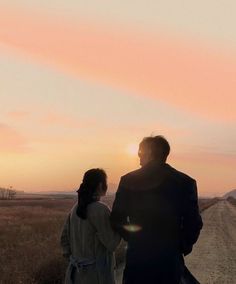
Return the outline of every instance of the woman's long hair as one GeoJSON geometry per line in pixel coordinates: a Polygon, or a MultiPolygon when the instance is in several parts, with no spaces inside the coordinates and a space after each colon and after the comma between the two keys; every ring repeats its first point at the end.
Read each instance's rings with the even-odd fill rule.
{"type": "Polygon", "coordinates": [[[80,218],[85,219],[87,218],[87,205],[97,200],[98,196],[96,196],[96,190],[100,183],[102,183],[102,186],[105,192],[107,188],[107,184],[106,181],[107,177],[106,173],[103,169],[95,168],[96,169],[91,169],[85,172],[83,179],[83,180],[78,191],[78,201],[77,214],[80,218]]]}

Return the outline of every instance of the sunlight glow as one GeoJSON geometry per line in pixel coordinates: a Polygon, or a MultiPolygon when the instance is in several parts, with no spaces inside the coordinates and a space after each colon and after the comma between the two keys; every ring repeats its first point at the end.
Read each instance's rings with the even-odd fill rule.
{"type": "Polygon", "coordinates": [[[129,155],[133,156],[137,156],[138,154],[139,145],[137,144],[129,144],[126,149],[126,151],[129,155]]]}

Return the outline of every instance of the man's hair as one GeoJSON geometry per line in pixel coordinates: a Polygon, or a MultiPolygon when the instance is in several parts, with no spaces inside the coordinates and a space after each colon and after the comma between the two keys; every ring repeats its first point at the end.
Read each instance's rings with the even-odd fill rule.
{"type": "Polygon", "coordinates": [[[164,136],[159,135],[157,136],[144,137],[140,144],[140,148],[145,147],[146,149],[146,147],[150,149],[153,157],[155,159],[160,159],[165,162],[170,152],[170,146],[168,142],[164,136]]]}

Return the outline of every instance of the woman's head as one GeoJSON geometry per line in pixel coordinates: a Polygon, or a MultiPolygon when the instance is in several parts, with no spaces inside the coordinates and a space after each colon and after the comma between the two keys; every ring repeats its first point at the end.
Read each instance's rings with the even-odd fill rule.
{"type": "Polygon", "coordinates": [[[100,197],[105,195],[107,190],[107,176],[104,170],[103,169],[95,168],[96,169],[91,169],[85,172],[83,179],[83,180],[78,191],[78,202],[77,215],[82,218],[86,220],[87,214],[86,213],[88,204],[89,204],[100,199],[100,197]]]}

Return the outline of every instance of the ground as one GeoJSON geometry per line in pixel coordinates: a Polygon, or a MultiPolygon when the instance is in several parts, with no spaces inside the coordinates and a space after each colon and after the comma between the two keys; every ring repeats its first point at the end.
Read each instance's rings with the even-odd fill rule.
{"type": "Polygon", "coordinates": [[[226,201],[220,201],[205,211],[202,216],[203,218],[204,226],[199,239],[191,255],[186,258],[186,263],[191,272],[198,278],[201,284],[236,284],[236,207],[226,201]]]}
{"type": "MultiPolygon", "coordinates": [[[[66,199],[53,196],[37,199],[34,195],[31,198],[18,200],[4,201],[0,201],[0,284],[44,284],[63,283],[64,273],[67,265],[61,254],[60,241],[60,233],[66,217],[72,206],[77,200],[70,198],[66,199]]],[[[197,263],[202,262],[207,274],[215,274],[214,262],[218,265],[216,269],[220,269],[220,257],[224,261],[226,257],[230,266],[219,271],[223,276],[227,273],[231,275],[229,270],[233,269],[233,261],[235,261],[235,230],[236,226],[235,221],[235,208],[227,203],[220,203],[208,209],[203,214],[205,226],[199,242],[203,246],[205,242],[211,242],[204,248],[195,248],[192,256],[193,260],[189,260],[191,270],[198,277],[198,272],[196,272],[197,263]],[[209,253],[212,254],[212,264],[209,268],[205,268],[204,251],[211,247],[209,253]],[[209,240],[216,238],[222,239],[221,251],[217,254],[216,242],[209,240]],[[225,227],[229,232],[225,235],[219,235],[222,237],[217,237],[219,231],[224,231],[225,227]],[[215,237],[211,237],[214,231],[215,237]],[[234,231],[234,237],[230,234],[234,231]],[[194,254],[197,261],[194,262],[194,254]],[[196,253],[199,249],[199,254],[196,253]],[[203,255],[202,259],[200,255],[203,255]]],[[[117,250],[116,255],[117,262],[120,266],[124,262],[125,248],[125,244],[123,241],[121,245],[117,250]]],[[[200,210],[205,209],[218,201],[212,198],[212,200],[200,200],[200,210]]],[[[114,196],[107,196],[104,200],[111,208],[114,196]]],[[[233,282],[205,282],[208,283],[219,283],[223,284],[228,283],[233,284],[233,282]]],[[[120,279],[122,270],[119,269],[120,279]]],[[[202,273],[205,271],[201,267],[202,273]]]]}

